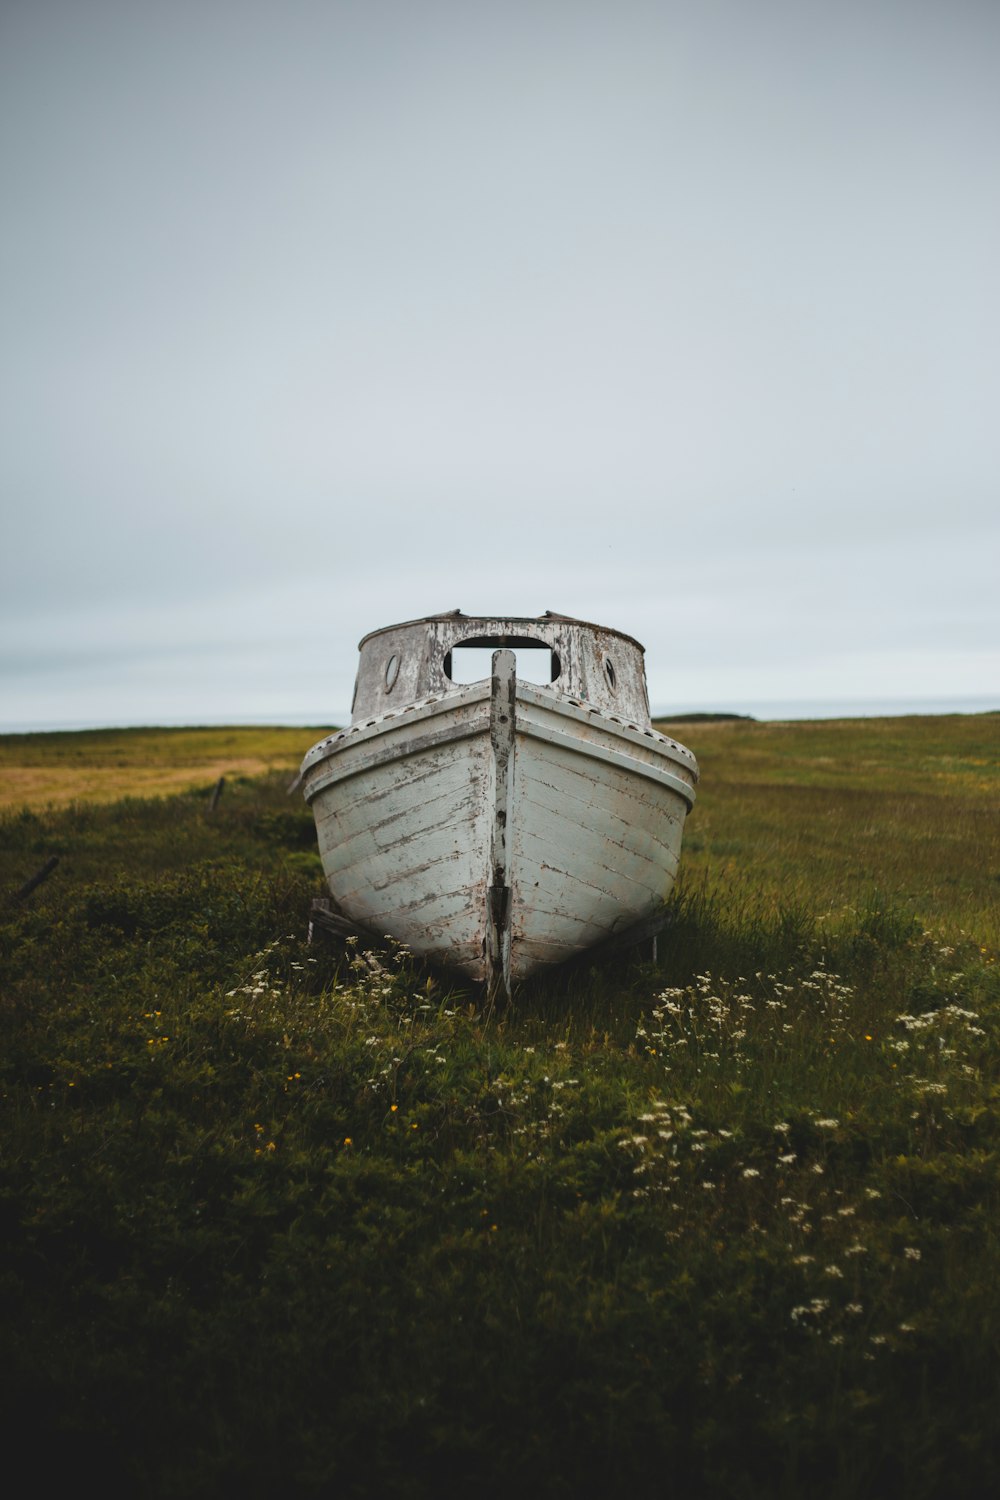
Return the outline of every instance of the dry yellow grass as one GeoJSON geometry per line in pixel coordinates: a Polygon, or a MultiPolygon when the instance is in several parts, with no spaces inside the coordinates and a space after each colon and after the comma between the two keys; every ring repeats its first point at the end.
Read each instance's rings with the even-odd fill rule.
{"type": "Polygon", "coordinates": [[[285,769],[291,778],[305,751],[325,733],[324,729],[253,728],[112,730],[59,734],[16,735],[0,737],[0,810],[59,808],[78,803],[111,803],[126,796],[149,797],[174,794],[215,783],[220,777],[248,777],[285,769]]]}
{"type": "Polygon", "coordinates": [[[244,757],[206,762],[173,769],[161,767],[130,767],[125,775],[122,768],[90,767],[83,768],[5,767],[0,780],[0,809],[29,807],[36,811],[48,807],[58,808],[80,803],[115,802],[126,795],[148,797],[181,792],[217,781],[221,776],[256,775],[275,768],[264,760],[244,757]]]}

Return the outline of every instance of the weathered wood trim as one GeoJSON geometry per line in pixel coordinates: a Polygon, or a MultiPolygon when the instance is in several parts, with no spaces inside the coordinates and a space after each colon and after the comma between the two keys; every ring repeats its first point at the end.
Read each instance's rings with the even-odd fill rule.
{"type": "Polygon", "coordinates": [[[592,740],[583,741],[565,733],[522,718],[518,726],[518,733],[545,741],[567,751],[583,755],[588,758],[598,759],[633,774],[645,777],[665,786],[683,797],[690,808],[695,800],[695,791],[686,781],[654,764],[637,759],[616,748],[602,745],[592,740]]]}
{"type": "Polygon", "coordinates": [[[308,750],[300,767],[299,780],[303,780],[312,767],[352,746],[374,739],[380,739],[385,734],[403,726],[407,728],[426,719],[480,702],[486,703],[490,692],[488,679],[480,682],[453,688],[447,694],[438,694],[393,710],[330,735],[308,750]]]}
{"type": "Polygon", "coordinates": [[[489,885],[487,908],[487,959],[491,987],[499,987],[509,996],[510,990],[511,932],[513,915],[510,864],[515,759],[516,699],[517,692],[516,661],[513,652],[503,649],[493,653],[490,708],[490,736],[494,770],[494,799],[491,838],[489,885]]]}
{"type": "MultiPolygon", "coordinates": [[[[302,792],[309,803],[318,793],[332,785],[368,771],[387,762],[394,762],[454,742],[484,734],[487,727],[487,718],[485,713],[429,733],[415,739],[394,739],[391,745],[383,745],[384,734],[378,737],[378,748],[368,754],[346,757],[317,773],[309,774],[302,792]]],[[[335,747],[328,753],[331,760],[340,752],[355,747],[349,742],[335,747]]]]}
{"type": "MultiPolygon", "coordinates": [[[[557,691],[521,681],[518,686],[518,698],[521,703],[542,709],[545,713],[562,716],[591,731],[598,729],[602,732],[627,741],[643,751],[674,762],[690,774],[696,783],[698,779],[697,761],[691,751],[651,727],[641,727],[610,714],[596,706],[568,699],[557,691]]],[[[522,714],[522,727],[526,717],[522,714]]]]}

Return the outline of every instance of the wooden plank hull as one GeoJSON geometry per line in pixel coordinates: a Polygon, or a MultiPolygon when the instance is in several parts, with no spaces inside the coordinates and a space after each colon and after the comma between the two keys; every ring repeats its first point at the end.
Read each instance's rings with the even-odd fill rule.
{"type": "Polygon", "coordinates": [[[675,878],[686,814],[693,800],[697,769],[690,753],[653,730],[623,721],[563,694],[514,679],[511,653],[497,652],[494,677],[347,730],[312,750],[303,765],[303,789],[315,813],[321,857],[332,898],[343,915],[374,934],[394,937],[416,953],[475,981],[509,984],[621,935],[659,910],[675,878]]]}

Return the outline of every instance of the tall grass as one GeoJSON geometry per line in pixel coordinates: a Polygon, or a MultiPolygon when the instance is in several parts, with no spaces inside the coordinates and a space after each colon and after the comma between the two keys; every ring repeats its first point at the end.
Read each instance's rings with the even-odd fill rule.
{"type": "MultiPolygon", "coordinates": [[[[239,784],[211,818],[198,796],[14,818],[3,825],[8,893],[51,851],[64,856],[52,880],[1,920],[0,1393],[9,1471],[28,1459],[41,1489],[93,1472],[108,1493],[156,1496],[435,1496],[449,1486],[483,1494],[792,1497],[988,1494],[1000,1478],[997,1401],[999,971],[991,938],[977,925],[984,875],[953,885],[951,906],[897,861],[912,828],[888,822],[845,902],[824,883],[842,855],[818,845],[814,869],[796,847],[800,803],[709,787],[657,959],[585,965],[524,988],[507,1010],[485,1017],[472,996],[396,953],[305,943],[305,915],[320,878],[307,813],[284,799],[281,777],[239,784]],[[804,876],[784,889],[779,873],[800,861],[804,876]]],[[[935,795],[943,838],[965,797],[941,786],[935,795]]],[[[827,790],[830,823],[850,818],[853,790],[827,790]]]]}

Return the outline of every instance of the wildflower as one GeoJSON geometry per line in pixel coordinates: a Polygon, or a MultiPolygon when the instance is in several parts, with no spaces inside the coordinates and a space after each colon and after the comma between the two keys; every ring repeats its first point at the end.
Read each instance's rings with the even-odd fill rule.
{"type": "Polygon", "coordinates": [[[835,1264],[829,1264],[824,1268],[825,1274],[833,1277],[842,1279],[844,1274],[841,1268],[835,1264]]]}
{"type": "Polygon", "coordinates": [[[904,1247],[904,1257],[907,1259],[917,1261],[921,1260],[921,1252],[919,1248],[913,1247],[904,1247]]]}
{"type": "Polygon", "coordinates": [[[899,1324],[899,1331],[906,1333],[916,1332],[915,1325],[907,1322],[903,1322],[899,1324]]]}
{"type": "Polygon", "coordinates": [[[352,1137],[348,1136],[344,1138],[343,1144],[346,1146],[349,1146],[353,1144],[352,1137]]]}
{"type": "Polygon", "coordinates": [[[860,1315],[863,1311],[863,1306],[859,1303],[853,1302],[846,1305],[845,1309],[846,1313],[855,1316],[860,1315]]]}
{"type": "Polygon", "coordinates": [[[394,1113],[398,1111],[398,1105],[394,1103],[390,1107],[390,1112],[394,1113]]]}
{"type": "Polygon", "coordinates": [[[812,1164],[810,1170],[817,1175],[824,1175],[824,1167],[819,1163],[817,1162],[812,1164]]]}
{"type": "Polygon", "coordinates": [[[759,1170],[751,1167],[746,1167],[741,1174],[744,1179],[757,1178],[760,1176],[759,1170]]]}
{"type": "Polygon", "coordinates": [[[789,1165],[795,1162],[797,1158],[797,1153],[787,1153],[778,1157],[778,1162],[783,1165],[789,1165]]]}
{"type": "Polygon", "coordinates": [[[839,1127],[839,1120],[832,1118],[825,1118],[814,1121],[819,1128],[831,1129],[839,1127]]]}
{"type": "Polygon", "coordinates": [[[794,1322],[804,1315],[820,1316],[829,1306],[828,1299],[814,1297],[808,1305],[801,1305],[792,1309],[791,1316],[794,1322]]]}

